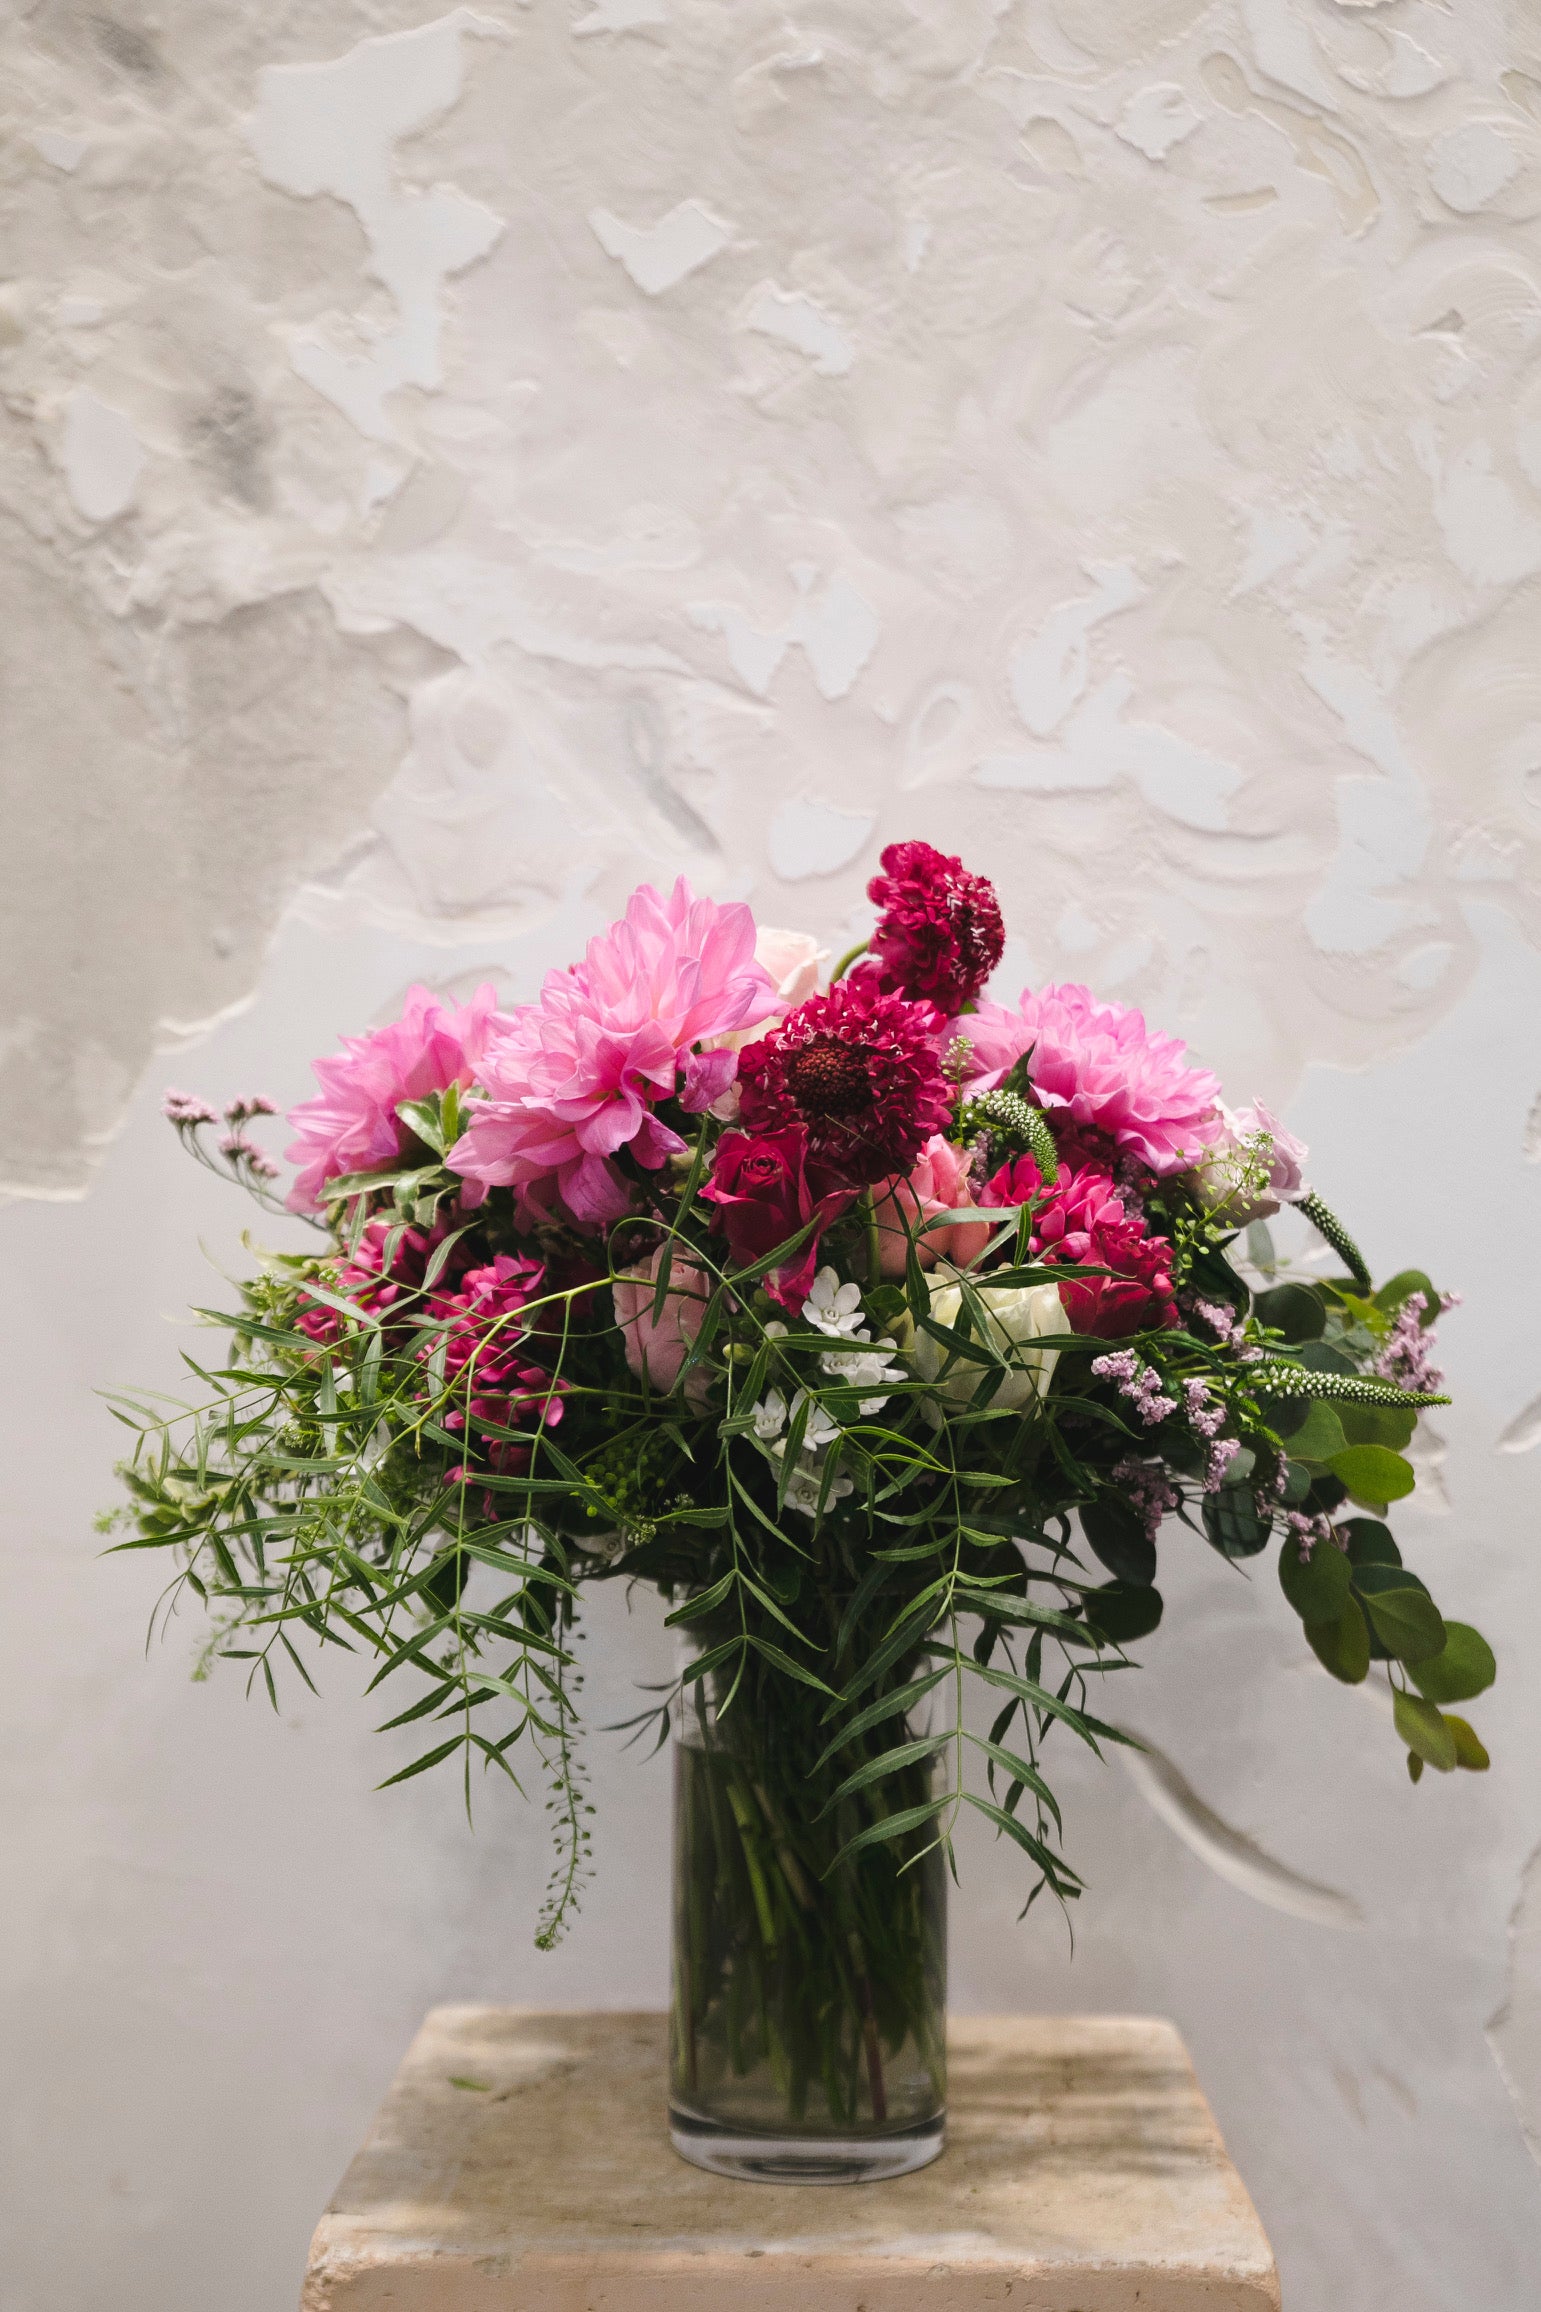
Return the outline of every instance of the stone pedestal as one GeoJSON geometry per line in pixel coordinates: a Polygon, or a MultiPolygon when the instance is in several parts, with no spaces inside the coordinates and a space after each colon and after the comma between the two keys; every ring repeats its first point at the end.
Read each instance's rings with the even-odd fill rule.
{"type": "Polygon", "coordinates": [[[686,2165],[670,2149],[664,2127],[665,2022],[660,2015],[445,2007],[429,2014],[313,2241],[302,2312],[997,2312],[1277,2312],[1280,2291],[1269,2245],[1170,2024],[1127,2017],[960,2018],[951,2026],[949,2147],[931,2168],[892,2182],[845,2188],[724,2183],[686,2165]]]}

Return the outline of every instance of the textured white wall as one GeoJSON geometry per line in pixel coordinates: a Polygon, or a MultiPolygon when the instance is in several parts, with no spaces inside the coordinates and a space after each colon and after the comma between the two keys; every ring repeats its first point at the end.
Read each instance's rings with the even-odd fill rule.
{"type": "MultiPolygon", "coordinates": [[[[161,1078],[298,1097],[308,1054],[392,1004],[413,974],[531,990],[643,873],[751,897],[770,920],[843,928],[883,839],[925,833],[995,874],[1017,930],[1016,974],[1070,974],[1140,1002],[1316,1140],[1316,1176],[1383,1266],[1418,1258],[1469,1295],[1448,1339],[1457,1397],[1408,1536],[1451,1603],[1492,1627],[1507,1674],[1480,1713],[1498,1758],[1491,1778],[1410,1790],[1369,1695],[1330,1686],[1279,1600],[1195,1546],[1166,1545],[1170,1617],[1124,1712],[1266,1857],[1354,1899],[1365,1924],[1331,1932],[1216,1877],[1121,1771],[1065,1763],[1092,1894],[1073,1965],[1048,1921],[1015,1927],[1010,1864],[981,1849],[956,1913],[961,2004],[1157,2006],[1178,2016],[1282,2253],[1291,2312],[1528,2312],[1540,2293],[1541,2014],[1540,1718],[1522,1647],[1541,1642],[1532,1550],[1541,1347],[1528,1299],[1541,1239],[1541,456],[1541,19],[1527,0],[823,0],[496,0],[429,19],[425,0],[14,1],[0,12],[0,856],[0,1174],[9,1357],[0,1687],[5,2033],[0,2304],[14,2312],[278,2312],[290,2303],[307,2230],[422,2004],[440,1995],[651,2003],[663,1995],[663,1774],[594,1739],[600,1871],[581,1930],[554,1959],[528,1948],[543,1868],[538,1825],[491,1798],[475,1840],[431,1781],[371,1797],[388,1757],[344,1674],[273,1721],[232,1680],[190,1686],[191,1629],[140,1659],[154,1568],[93,1557],[114,1435],[92,1387],[176,1376],[174,1313],[241,1259],[237,1201],[185,1164],[155,1113],[161,1078]]],[[[654,1613],[613,1599],[594,1623],[593,1715],[617,1718],[664,1658],[654,1613]]]]}

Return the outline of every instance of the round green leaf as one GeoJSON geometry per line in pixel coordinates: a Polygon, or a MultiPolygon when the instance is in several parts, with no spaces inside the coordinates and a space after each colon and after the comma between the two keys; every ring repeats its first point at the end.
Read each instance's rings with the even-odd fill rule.
{"type": "Polygon", "coordinates": [[[1336,1622],[1350,1597],[1351,1571],[1346,1556],[1329,1542],[1317,1541],[1308,1559],[1302,1560],[1297,1540],[1290,1534],[1281,1545],[1278,1576],[1286,1598],[1304,1622],[1336,1622]]]}
{"type": "Polygon", "coordinates": [[[1266,1546],[1273,1520],[1271,1507],[1260,1511],[1256,1496],[1248,1487],[1222,1487],[1218,1492],[1205,1496],[1202,1512],[1206,1535],[1212,1546],[1228,1558],[1239,1559],[1256,1555],[1266,1546]]]}
{"type": "Polygon", "coordinates": [[[1254,1301],[1254,1313],[1262,1323],[1281,1332],[1287,1342],[1298,1344],[1319,1339],[1325,1327],[1326,1311],[1321,1297],[1308,1287],[1298,1283],[1285,1283],[1261,1293],[1254,1301]]]}
{"type": "Polygon", "coordinates": [[[1289,1437],[1290,1459],[1304,1463],[1327,1464],[1346,1449],[1348,1439],[1337,1408],[1323,1400],[1313,1403],[1305,1423],[1289,1437]]]}
{"type": "Polygon", "coordinates": [[[1357,1600],[1350,1594],[1336,1619],[1305,1623],[1305,1635],[1317,1657],[1335,1678],[1350,1684],[1362,1683],[1368,1673],[1370,1656],[1368,1631],[1363,1612],[1357,1600]]]}
{"type": "Polygon", "coordinates": [[[1491,1763],[1489,1755],[1476,1733],[1466,1720],[1449,1712],[1444,1712],[1444,1721],[1454,1740],[1457,1766],[1468,1771],[1487,1771],[1491,1763]]]}
{"type": "Polygon", "coordinates": [[[1439,1772],[1452,1772],[1457,1764],[1456,1740],[1442,1713],[1430,1702],[1399,1690],[1394,1694],[1394,1715],[1397,1732],[1410,1749],[1439,1772]]]}
{"type": "Polygon", "coordinates": [[[1496,1662],[1489,1644],[1474,1627],[1450,1620],[1446,1625],[1446,1642],[1442,1653],[1418,1663],[1411,1671],[1414,1683],[1429,1701],[1441,1705],[1472,1699],[1491,1686],[1496,1675],[1496,1662]]]}
{"type": "Polygon", "coordinates": [[[1380,1445],[1353,1445],[1332,1457],[1330,1467],[1355,1500],[1366,1506],[1383,1506],[1410,1493],[1414,1489],[1415,1475],[1411,1465],[1400,1455],[1380,1445]]]}
{"type": "Polygon", "coordinates": [[[1147,1532],[1142,1516],[1125,1500],[1115,1493],[1104,1492],[1097,1500],[1083,1506],[1079,1514],[1083,1531],[1091,1549],[1118,1581],[1143,1589],[1153,1582],[1157,1561],[1155,1544],[1147,1532]]]}
{"type": "Polygon", "coordinates": [[[1400,1567],[1402,1563],[1399,1549],[1389,1529],[1379,1521],[1366,1518],[1355,1518],[1346,1522],[1340,1529],[1346,1537],[1349,1561],[1354,1567],[1377,1564],[1400,1567]]]}
{"type": "Polygon", "coordinates": [[[1115,1582],[1090,1591],[1083,1600],[1087,1622],[1115,1645],[1124,1646],[1148,1635],[1156,1629],[1162,1618],[1163,1600],[1156,1588],[1115,1582]]]}
{"type": "Polygon", "coordinates": [[[1287,1459],[1284,1465],[1284,1487],[1281,1499],[1288,1506],[1295,1506],[1302,1503],[1311,1489],[1311,1472],[1303,1463],[1287,1459]]]}
{"type": "Polygon", "coordinates": [[[1431,1660],[1445,1648],[1445,1624],[1424,1586],[1404,1569],[1372,1566],[1356,1570],[1352,1580],[1374,1631],[1390,1654],[1409,1664],[1431,1660]]]}
{"type": "Polygon", "coordinates": [[[1305,1343],[1296,1352],[1298,1362],[1311,1370],[1353,1375],[1356,1369],[1351,1360],[1341,1351],[1319,1340],[1305,1343]]]}
{"type": "Polygon", "coordinates": [[[1374,1305],[1385,1314],[1394,1317],[1408,1298],[1415,1292],[1422,1295],[1425,1304],[1419,1319],[1425,1328],[1439,1314],[1439,1295],[1425,1272],[1414,1269],[1399,1272],[1374,1295],[1374,1305]]]}

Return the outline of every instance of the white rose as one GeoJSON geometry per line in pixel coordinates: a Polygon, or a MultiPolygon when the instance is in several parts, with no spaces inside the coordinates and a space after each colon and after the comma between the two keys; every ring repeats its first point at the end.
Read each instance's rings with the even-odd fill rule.
{"type": "MultiPolygon", "coordinates": [[[[974,1286],[987,1311],[987,1345],[1007,1358],[1010,1367],[990,1401],[995,1408],[1024,1409],[1048,1391],[1059,1352],[1036,1345],[1049,1336],[1069,1334],[1072,1330],[1056,1285],[996,1287],[983,1280],[974,1286]]],[[[987,1369],[959,1353],[947,1375],[937,1383],[937,1394],[956,1407],[968,1407],[987,1369]]],[[[930,1315],[948,1328],[962,1331],[963,1293],[959,1283],[940,1273],[930,1283],[930,1315]]],[[[934,1382],[951,1353],[946,1343],[917,1328],[911,1356],[922,1379],[934,1382]]]]}

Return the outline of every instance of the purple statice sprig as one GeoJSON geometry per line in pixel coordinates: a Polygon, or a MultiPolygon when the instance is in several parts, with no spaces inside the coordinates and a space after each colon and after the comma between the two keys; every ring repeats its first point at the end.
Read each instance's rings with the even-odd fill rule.
{"type": "Polygon", "coordinates": [[[1204,1487],[1207,1493],[1217,1492],[1225,1481],[1228,1470],[1242,1449],[1241,1440],[1220,1436],[1227,1417],[1227,1407],[1213,1396],[1203,1378],[1193,1377],[1183,1383],[1184,1408],[1191,1429],[1207,1447],[1204,1487]]]}
{"type": "Polygon", "coordinates": [[[1111,1471],[1111,1476],[1143,1523],[1148,1536],[1154,1540],[1165,1517],[1180,1507],[1182,1498],[1180,1489],[1160,1463],[1143,1460],[1131,1455],[1119,1461],[1111,1471]]]}
{"type": "Polygon", "coordinates": [[[246,1129],[252,1121],[277,1114],[276,1104],[264,1094],[246,1094],[229,1101],[221,1114],[199,1097],[170,1087],[163,1096],[162,1113],[175,1128],[184,1146],[207,1169],[231,1179],[272,1209],[285,1210],[268,1192],[268,1184],[280,1177],[280,1167],[246,1129]],[[203,1138],[206,1130],[219,1132],[211,1144],[203,1138]]]}
{"type": "Polygon", "coordinates": [[[1437,1320],[1460,1302],[1460,1294],[1441,1294],[1437,1308],[1431,1307],[1427,1294],[1415,1292],[1402,1304],[1372,1368],[1374,1374],[1408,1392],[1436,1394],[1443,1388],[1444,1371],[1433,1362],[1434,1330],[1437,1320]]]}
{"type": "Polygon", "coordinates": [[[1099,1356],[1091,1361],[1090,1370],[1094,1377],[1114,1381],[1120,1394],[1133,1405],[1147,1426],[1154,1426],[1178,1411],[1177,1400],[1166,1394],[1163,1376],[1152,1366],[1143,1362],[1134,1350],[1128,1349],[1099,1356]]]}

